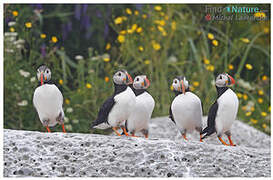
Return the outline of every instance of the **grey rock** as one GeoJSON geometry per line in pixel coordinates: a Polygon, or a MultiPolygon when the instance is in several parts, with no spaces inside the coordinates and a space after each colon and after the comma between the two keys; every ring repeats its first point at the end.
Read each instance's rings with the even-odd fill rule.
{"type": "Polygon", "coordinates": [[[187,135],[189,141],[184,141],[172,121],[165,117],[160,118],[151,119],[149,139],[128,137],[122,136],[72,133],[65,134],[60,132],[52,133],[46,133],[31,131],[14,130],[4,129],[4,176],[7,177],[109,177],[218,177],[270,177],[271,173],[271,165],[270,136],[263,133],[239,121],[235,122],[232,128],[232,137],[237,145],[236,147],[223,146],[218,140],[215,135],[204,140],[204,143],[199,142],[199,134],[196,132],[187,135]]]}

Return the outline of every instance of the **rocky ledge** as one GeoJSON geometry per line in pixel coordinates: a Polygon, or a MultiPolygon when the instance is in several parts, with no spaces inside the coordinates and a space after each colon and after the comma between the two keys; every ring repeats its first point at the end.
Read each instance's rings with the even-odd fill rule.
{"type": "Polygon", "coordinates": [[[7,177],[61,177],[65,176],[74,177],[171,177],[232,177],[236,176],[243,177],[270,177],[271,171],[270,136],[263,133],[239,121],[235,122],[232,129],[233,137],[236,147],[232,147],[221,145],[215,136],[210,137],[202,143],[198,141],[198,133],[194,133],[188,136],[189,141],[184,141],[172,122],[166,117],[156,118],[151,120],[149,139],[107,135],[71,133],[46,133],[30,131],[14,130],[4,129],[4,176],[7,177]]]}

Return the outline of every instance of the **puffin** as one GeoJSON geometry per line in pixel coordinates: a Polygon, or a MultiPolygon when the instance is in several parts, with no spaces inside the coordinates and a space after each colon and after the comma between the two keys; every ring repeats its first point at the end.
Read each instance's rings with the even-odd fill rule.
{"type": "Polygon", "coordinates": [[[189,90],[189,83],[185,76],[179,76],[175,78],[174,77],[172,85],[174,93],[175,93],[175,97],[172,102],[169,111],[169,115],[170,119],[174,122],[185,140],[188,140],[186,136],[187,131],[188,132],[192,132],[194,130],[198,131],[200,134],[200,141],[202,142],[201,136],[202,128],[202,104],[200,98],[189,90]]]}
{"type": "Polygon", "coordinates": [[[154,110],[155,102],[153,98],[146,89],[150,86],[150,82],[148,79],[146,75],[139,75],[135,77],[133,84],[133,90],[136,96],[136,103],[134,109],[130,115],[128,119],[125,124],[126,124],[126,128],[128,131],[128,133],[131,133],[131,136],[136,137],[135,134],[137,132],[142,132],[146,139],[147,137],[148,139],[149,127],[149,121],[151,117],[153,110],[154,110]]]}
{"type": "Polygon", "coordinates": [[[211,135],[216,132],[218,138],[223,145],[226,145],[235,146],[231,139],[231,132],[230,130],[232,125],[235,120],[238,111],[239,101],[237,95],[227,86],[235,84],[235,81],[233,77],[226,73],[221,73],[223,74],[219,74],[216,78],[215,84],[217,91],[217,99],[212,105],[209,110],[207,123],[207,127],[203,130],[201,134],[206,134],[201,138],[203,139],[211,135]],[[224,133],[227,137],[228,135],[229,144],[228,144],[221,138],[224,133]]]}
{"type": "Polygon", "coordinates": [[[125,122],[129,117],[130,114],[134,108],[136,101],[136,97],[133,91],[129,86],[133,81],[131,77],[126,70],[118,70],[113,76],[114,90],[114,94],[107,99],[102,105],[99,110],[97,118],[92,123],[90,128],[101,129],[103,129],[112,128],[117,135],[120,136],[122,135],[118,132],[118,128],[122,128],[123,132],[126,136],[130,136],[129,135],[126,130],[125,126],[125,122]]]}
{"type": "Polygon", "coordinates": [[[39,86],[35,89],[33,97],[33,104],[38,114],[40,120],[43,126],[46,127],[47,131],[50,132],[50,127],[54,127],[57,124],[61,124],[64,133],[66,132],[64,126],[64,119],[63,102],[63,96],[61,92],[57,87],[51,80],[51,70],[45,65],[41,65],[37,70],[37,78],[39,82],[39,86]]]}

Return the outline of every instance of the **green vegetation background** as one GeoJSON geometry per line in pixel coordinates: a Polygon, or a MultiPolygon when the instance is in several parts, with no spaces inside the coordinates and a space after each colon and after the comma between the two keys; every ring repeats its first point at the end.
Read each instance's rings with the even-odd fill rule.
{"type": "MultiPolygon", "coordinates": [[[[170,87],[173,78],[178,75],[185,75],[190,82],[191,90],[201,98],[204,106],[204,114],[206,115],[211,104],[215,101],[216,91],[213,81],[218,73],[226,72],[235,78],[236,84],[232,88],[238,95],[240,102],[238,118],[243,121],[265,132],[270,134],[270,5],[244,5],[250,7],[258,7],[266,11],[257,13],[237,14],[237,16],[247,16],[255,18],[255,20],[231,21],[217,21],[209,20],[209,15],[205,11],[205,5],[165,4],[158,5],[138,4],[124,5],[120,4],[116,5],[106,4],[102,5],[88,4],[53,5],[47,4],[5,4],[4,11],[4,127],[14,129],[36,130],[45,131],[32,104],[33,93],[38,84],[36,77],[36,70],[39,65],[46,64],[51,68],[53,80],[63,93],[64,98],[65,124],[67,130],[71,132],[89,132],[89,126],[96,117],[101,104],[113,92],[112,77],[114,71],[124,68],[133,76],[140,74],[146,74],[152,83],[148,91],[155,97],[156,104],[153,117],[166,116],[173,97],[170,87]]],[[[211,7],[224,7],[228,5],[207,5],[211,7]]],[[[56,127],[53,131],[61,131],[61,127],[56,127]]],[[[224,12],[220,14],[227,16],[231,13],[224,12]]],[[[100,134],[107,131],[95,131],[100,134]]],[[[211,17],[215,14],[210,12],[211,17]]]]}

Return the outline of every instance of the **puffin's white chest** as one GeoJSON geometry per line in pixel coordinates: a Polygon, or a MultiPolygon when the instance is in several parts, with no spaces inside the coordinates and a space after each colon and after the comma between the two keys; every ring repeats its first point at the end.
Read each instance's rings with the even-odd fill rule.
{"type": "Polygon", "coordinates": [[[219,133],[223,133],[229,130],[230,130],[231,127],[237,115],[238,110],[238,106],[239,102],[237,97],[235,93],[230,89],[229,89],[224,93],[223,93],[217,101],[218,105],[218,108],[215,121],[216,125],[216,131],[219,133]]]}
{"type": "Polygon", "coordinates": [[[149,93],[145,92],[140,95],[136,97],[136,104],[132,112],[129,117],[128,121],[127,122],[127,127],[129,131],[133,131],[134,130],[136,132],[140,130],[144,129],[148,130],[148,123],[151,117],[155,104],[155,102],[153,98],[149,93]]]}
{"type": "Polygon", "coordinates": [[[200,99],[194,94],[190,92],[186,92],[186,95],[182,94],[177,96],[173,101],[171,107],[174,119],[176,123],[176,124],[180,130],[186,129],[189,131],[191,131],[197,127],[202,127],[202,108],[200,99]]]}
{"type": "Polygon", "coordinates": [[[120,93],[114,97],[115,104],[110,112],[108,116],[108,123],[113,127],[120,126],[120,124],[124,123],[124,121],[128,119],[129,116],[135,105],[136,101],[136,97],[134,93],[130,87],[127,87],[126,90],[120,93]]]}
{"type": "Polygon", "coordinates": [[[59,113],[63,111],[62,108],[63,101],[63,97],[61,93],[57,87],[55,85],[51,84],[47,84],[40,86],[37,89],[36,87],[33,98],[33,103],[37,111],[41,122],[45,119],[50,119],[49,126],[54,126],[56,123],[56,118],[58,117],[59,113]]]}

